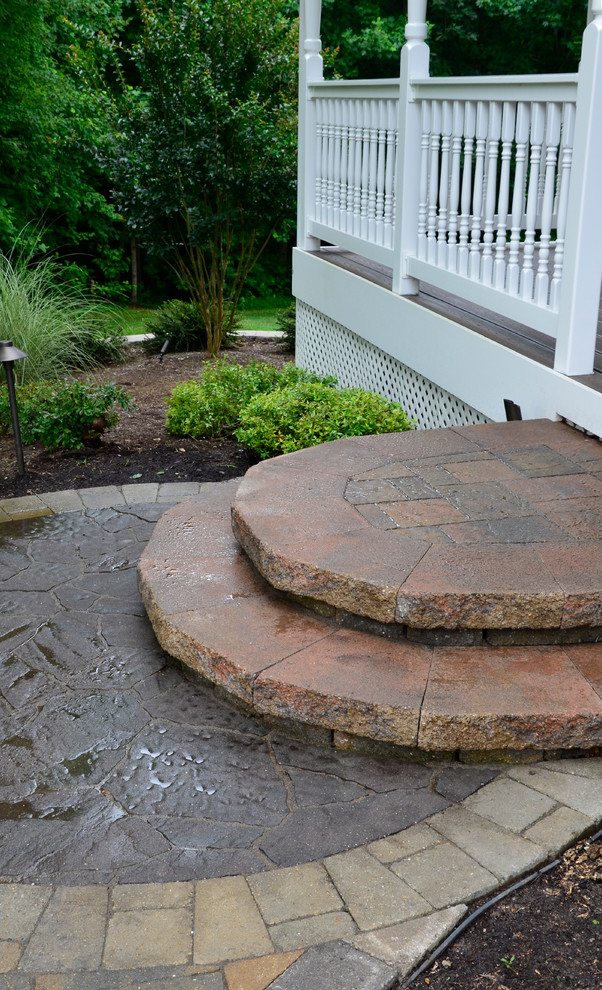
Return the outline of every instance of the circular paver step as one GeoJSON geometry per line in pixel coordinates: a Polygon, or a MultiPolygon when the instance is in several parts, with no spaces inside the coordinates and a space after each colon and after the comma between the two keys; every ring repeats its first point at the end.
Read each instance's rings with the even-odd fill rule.
{"type": "Polygon", "coordinates": [[[592,644],[557,646],[479,646],[457,647],[425,645],[342,627],[337,616],[323,617],[286,600],[258,575],[234,538],[230,523],[230,496],[213,488],[167,511],[160,519],[139,564],[139,584],[151,623],[163,648],[259,714],[273,720],[289,720],[333,731],[335,744],[348,745],[357,736],[429,752],[467,751],[588,749],[602,740],[602,660],[600,648],[592,644]]]}
{"type": "Polygon", "coordinates": [[[602,637],[602,445],[564,424],[541,420],[346,439],[261,463],[246,473],[233,505],[234,532],[257,569],[275,588],[377,621],[429,632],[431,642],[441,642],[440,630],[463,630],[458,644],[467,643],[467,629],[492,637],[495,643],[599,641],[602,637]]]}

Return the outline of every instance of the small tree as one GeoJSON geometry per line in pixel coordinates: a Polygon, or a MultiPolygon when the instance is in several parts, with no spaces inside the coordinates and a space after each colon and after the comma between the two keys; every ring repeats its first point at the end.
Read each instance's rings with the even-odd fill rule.
{"type": "Polygon", "coordinates": [[[115,201],[129,228],[151,252],[167,255],[205,320],[209,352],[215,354],[232,325],[245,279],[272,236],[293,222],[295,196],[296,78],[295,30],[282,0],[183,0],[137,2],[143,29],[136,43],[127,48],[100,36],[105,50],[96,56],[92,77],[112,123],[113,137],[110,147],[115,201]],[[122,85],[117,94],[111,79],[111,63],[122,85]],[[113,59],[106,60],[107,46],[113,59]]]}

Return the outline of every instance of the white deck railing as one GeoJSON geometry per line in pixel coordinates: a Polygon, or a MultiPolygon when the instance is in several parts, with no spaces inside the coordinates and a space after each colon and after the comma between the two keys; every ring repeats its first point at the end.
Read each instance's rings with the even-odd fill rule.
{"type": "Polygon", "coordinates": [[[602,274],[602,97],[602,0],[592,0],[592,21],[585,34],[579,75],[429,78],[426,39],[426,0],[411,0],[399,80],[323,82],[319,50],[320,0],[306,0],[302,18],[303,49],[300,110],[300,245],[310,248],[326,241],[392,267],[394,291],[407,296],[417,292],[420,280],[556,338],[556,368],[566,374],[586,374],[592,371],[602,274]]]}

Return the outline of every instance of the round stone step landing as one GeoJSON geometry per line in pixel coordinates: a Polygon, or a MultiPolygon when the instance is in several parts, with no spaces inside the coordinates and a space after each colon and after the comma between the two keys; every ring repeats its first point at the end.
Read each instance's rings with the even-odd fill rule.
{"type": "MultiPolygon", "coordinates": [[[[602,744],[602,649],[594,644],[534,645],[496,645],[476,639],[467,644],[415,642],[403,637],[403,625],[386,620],[357,618],[357,598],[362,600],[365,574],[382,566],[369,547],[357,560],[357,569],[364,572],[356,595],[351,579],[346,584],[345,598],[336,606],[325,604],[323,616],[286,599],[257,573],[233,536],[229,510],[236,494],[236,483],[205,488],[199,497],[168,510],[160,519],[139,564],[139,582],[145,604],[161,646],[239,701],[270,721],[301,723],[339,745],[352,745],[360,737],[430,753],[486,753],[497,758],[501,753],[589,750],[602,744]]],[[[242,539],[252,490],[255,519],[269,520],[270,505],[281,520],[277,531],[288,534],[287,548],[311,545],[320,553],[337,500],[343,499],[348,480],[374,470],[375,455],[382,464],[400,463],[395,436],[339,442],[271,461],[252,469],[240,486],[233,512],[242,539]],[[309,493],[321,511],[302,519],[309,493]],[[285,490],[284,482],[290,477],[297,482],[285,490]]],[[[473,427],[400,436],[411,443],[415,459],[446,457],[445,464],[476,463],[451,461],[450,447],[461,446],[463,454],[475,454],[473,430],[502,430],[498,427],[473,427]]],[[[573,441],[584,455],[588,441],[560,425],[561,457],[573,441]]],[[[539,447],[548,424],[507,424],[533,430],[539,447]]],[[[383,535],[368,523],[353,532],[383,535]]],[[[302,580],[295,588],[295,594],[307,591],[302,580]]],[[[377,602],[386,584],[370,599],[377,602]]]]}
{"type": "Polygon", "coordinates": [[[277,589],[387,624],[425,631],[420,640],[441,643],[441,630],[461,630],[460,637],[447,636],[447,642],[467,643],[469,629],[493,643],[597,642],[602,638],[602,450],[599,441],[587,438],[565,425],[544,420],[346,439],[259,464],[250,470],[242,481],[232,508],[234,532],[258,571],[277,589]]]}

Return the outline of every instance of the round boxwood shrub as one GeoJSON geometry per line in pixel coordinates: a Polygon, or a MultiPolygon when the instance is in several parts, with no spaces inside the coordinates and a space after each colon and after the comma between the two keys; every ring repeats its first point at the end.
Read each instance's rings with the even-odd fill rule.
{"type": "Polygon", "coordinates": [[[357,388],[344,388],[337,390],[325,384],[313,382],[301,382],[289,387],[258,396],[249,402],[240,412],[240,426],[235,432],[237,439],[246,444],[263,458],[282,453],[286,453],[344,437],[406,431],[415,427],[399,404],[374,393],[357,388]]]}
{"type": "Polygon", "coordinates": [[[205,366],[202,377],[176,386],[168,399],[167,430],[174,435],[199,438],[220,436],[233,431],[240,423],[240,414],[245,405],[258,395],[301,382],[319,382],[333,386],[337,380],[331,377],[321,377],[287,362],[281,370],[268,363],[253,361],[246,365],[240,365],[226,359],[217,359],[205,366]]]}

